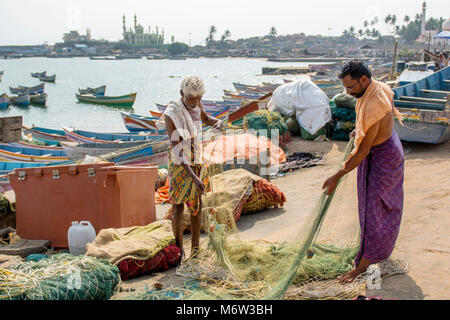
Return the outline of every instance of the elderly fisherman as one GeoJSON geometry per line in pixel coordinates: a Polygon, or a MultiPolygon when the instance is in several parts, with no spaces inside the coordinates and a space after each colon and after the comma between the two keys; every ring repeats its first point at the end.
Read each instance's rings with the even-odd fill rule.
{"type": "Polygon", "coordinates": [[[356,111],[356,128],[352,134],[355,138],[355,147],[348,159],[337,173],[326,180],[323,186],[329,195],[334,191],[340,178],[357,167],[358,208],[361,231],[359,251],[355,259],[355,268],[349,272],[339,277],[340,282],[351,282],[360,274],[366,271],[369,265],[388,258],[393,251],[399,231],[403,208],[403,198],[404,158],[402,145],[394,129],[394,115],[401,121],[399,111],[394,107],[393,100],[394,94],[388,85],[370,78],[371,73],[365,64],[359,61],[351,61],[343,67],[339,76],[348,94],[357,98],[356,111]]]}
{"type": "Polygon", "coordinates": [[[202,202],[201,197],[202,193],[209,191],[209,177],[205,166],[200,158],[199,148],[202,140],[202,123],[222,131],[223,125],[221,121],[208,115],[203,108],[201,101],[205,88],[203,80],[196,76],[189,76],[182,81],[179,100],[170,102],[164,113],[166,128],[171,144],[169,151],[168,167],[169,187],[169,200],[172,205],[172,226],[176,242],[183,253],[183,213],[185,203],[190,214],[192,242],[191,251],[191,256],[198,252],[200,235],[202,202]]]}

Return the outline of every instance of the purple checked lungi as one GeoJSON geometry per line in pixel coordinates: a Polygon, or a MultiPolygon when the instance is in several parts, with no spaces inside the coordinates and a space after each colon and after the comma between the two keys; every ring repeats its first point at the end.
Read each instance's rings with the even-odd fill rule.
{"type": "Polygon", "coordinates": [[[355,265],[357,267],[362,257],[366,258],[372,263],[376,263],[389,257],[393,251],[399,231],[403,208],[403,195],[404,161],[403,149],[399,138],[394,129],[392,136],[386,141],[379,145],[372,147],[368,155],[358,167],[357,174],[358,204],[359,217],[361,230],[360,249],[355,259],[355,265]]]}

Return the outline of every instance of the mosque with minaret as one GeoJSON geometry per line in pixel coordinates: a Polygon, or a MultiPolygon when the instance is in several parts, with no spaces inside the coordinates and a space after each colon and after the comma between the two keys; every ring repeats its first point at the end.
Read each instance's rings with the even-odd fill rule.
{"type": "MultiPolygon", "coordinates": [[[[426,8],[427,10],[426,2],[423,2],[422,6],[421,23],[421,33],[418,39],[416,40],[419,42],[426,43],[430,43],[431,45],[435,45],[439,46],[446,45],[448,46],[450,44],[450,40],[449,39],[445,39],[437,38],[434,36],[441,30],[426,30],[426,8]]],[[[450,31],[450,19],[443,23],[442,28],[443,31],[450,31]]]]}
{"type": "Polygon", "coordinates": [[[126,19],[124,14],[123,17],[123,37],[122,42],[124,42],[131,46],[144,47],[161,47],[164,43],[164,29],[160,33],[157,25],[155,31],[152,31],[150,27],[148,27],[148,31],[145,33],[144,27],[138,23],[136,13],[134,16],[134,31],[133,28],[126,29],[126,19]]]}

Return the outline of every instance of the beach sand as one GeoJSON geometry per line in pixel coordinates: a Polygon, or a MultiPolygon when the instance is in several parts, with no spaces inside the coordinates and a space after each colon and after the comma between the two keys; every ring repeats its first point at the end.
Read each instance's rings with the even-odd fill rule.
{"type": "MultiPolygon", "coordinates": [[[[365,296],[379,295],[384,299],[450,299],[450,278],[447,273],[450,268],[450,191],[450,141],[440,145],[431,145],[415,143],[404,143],[405,158],[404,209],[400,232],[392,258],[401,258],[409,263],[409,273],[384,278],[380,290],[366,290],[365,296]]],[[[314,142],[294,138],[285,151],[291,153],[297,151],[318,152],[324,155],[326,163],[320,166],[294,171],[283,177],[271,181],[286,194],[287,201],[283,208],[276,208],[257,213],[242,216],[238,222],[239,236],[242,240],[254,240],[261,239],[272,242],[294,241],[305,232],[308,220],[322,192],[321,188],[324,180],[337,170],[343,158],[347,142],[314,142]]],[[[343,214],[331,209],[322,228],[321,235],[335,239],[348,239],[357,232],[358,224],[357,215],[347,213],[343,214]]],[[[146,284],[151,288],[154,281],[159,281],[165,286],[182,286],[186,278],[174,275],[176,269],[172,268],[164,273],[149,275],[123,282],[122,289],[142,291],[146,284]]],[[[355,206],[355,194],[339,198],[337,194],[333,202],[340,202],[355,206]]],[[[157,218],[163,218],[169,205],[157,205],[157,218]]],[[[190,235],[185,235],[185,246],[188,253],[190,246],[190,235]]],[[[347,185],[354,188],[356,181],[348,179],[347,185]]],[[[207,237],[202,235],[201,244],[206,245],[207,237]]],[[[123,291],[117,297],[128,293],[123,291]]]]}

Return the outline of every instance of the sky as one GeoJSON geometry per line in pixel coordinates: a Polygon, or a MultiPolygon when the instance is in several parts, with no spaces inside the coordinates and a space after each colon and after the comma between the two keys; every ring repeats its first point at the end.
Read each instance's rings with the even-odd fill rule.
{"type": "MultiPolygon", "coordinates": [[[[363,22],[377,16],[380,21],[378,28],[384,34],[388,34],[392,31],[382,22],[387,14],[395,14],[400,22],[406,14],[412,18],[422,11],[422,0],[380,0],[376,1],[348,0],[232,0],[225,1],[207,0],[23,0],[0,0],[0,45],[32,45],[36,44],[62,42],[63,33],[76,29],[83,35],[89,27],[93,38],[114,41],[122,40],[122,17],[125,13],[128,28],[133,26],[134,14],[137,14],[138,21],[147,31],[149,26],[154,31],[156,26],[165,32],[165,42],[170,43],[172,35],[178,41],[193,45],[204,44],[210,26],[214,25],[218,31],[214,39],[219,39],[227,28],[231,33],[231,40],[267,35],[271,27],[275,26],[279,36],[303,32],[307,35],[326,35],[337,36],[350,27],[362,28],[363,22]]],[[[439,17],[450,18],[450,0],[428,0],[426,17],[439,17]]]]}

